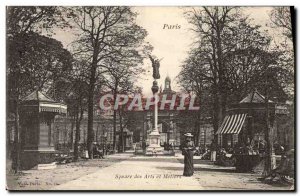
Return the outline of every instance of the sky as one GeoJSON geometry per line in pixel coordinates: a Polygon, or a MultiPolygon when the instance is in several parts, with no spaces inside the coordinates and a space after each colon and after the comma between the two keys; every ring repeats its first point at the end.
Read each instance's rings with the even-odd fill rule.
{"type": "MultiPolygon", "coordinates": [[[[164,87],[164,81],[167,75],[172,79],[172,90],[179,91],[180,87],[176,82],[176,77],[180,71],[180,66],[185,59],[193,41],[194,33],[190,30],[191,26],[187,21],[183,14],[184,10],[179,7],[132,7],[138,14],[136,23],[148,31],[148,35],[145,40],[145,41],[150,43],[154,48],[152,54],[158,57],[158,59],[162,59],[160,63],[160,73],[161,77],[158,81],[158,85],[164,87]],[[167,29],[167,25],[181,26],[179,28],[167,29]]],[[[253,19],[253,23],[261,25],[263,30],[267,29],[266,24],[269,23],[269,14],[272,8],[270,7],[244,7],[243,12],[251,18],[253,19]]],[[[143,75],[137,82],[143,89],[143,94],[147,95],[151,95],[151,87],[153,82],[151,61],[145,58],[143,67],[146,68],[146,75],[143,75]]],[[[66,32],[62,30],[58,30],[54,38],[60,40],[66,48],[75,38],[72,34],[72,32],[66,32]]]]}
{"type": "MultiPolygon", "coordinates": [[[[155,55],[159,58],[163,58],[160,64],[160,72],[161,78],[157,83],[164,88],[164,81],[167,75],[171,78],[172,84],[172,89],[176,91],[180,91],[180,85],[176,83],[176,77],[180,71],[180,66],[187,56],[187,53],[191,47],[192,42],[193,44],[194,33],[190,30],[192,27],[183,15],[184,9],[177,7],[135,7],[134,9],[138,12],[137,23],[148,31],[148,35],[146,39],[154,48],[153,53],[155,55]],[[170,25],[180,25],[181,29],[165,29],[163,28],[165,24],[170,25]]],[[[244,13],[254,20],[252,21],[263,26],[269,21],[269,12],[271,11],[271,7],[253,7],[249,8],[244,8],[244,13]]],[[[139,83],[143,84],[143,91],[146,95],[151,94],[151,88],[153,80],[152,77],[152,69],[150,60],[146,60],[145,64],[149,71],[145,78],[140,79],[139,83]]]]}
{"type": "MultiPolygon", "coordinates": [[[[161,78],[157,80],[159,85],[164,87],[164,81],[167,75],[171,78],[172,83],[172,87],[174,90],[178,90],[178,88],[174,81],[175,77],[177,76],[180,71],[180,66],[181,64],[187,56],[187,53],[193,41],[193,35],[191,31],[189,31],[190,25],[187,21],[183,16],[183,10],[178,7],[136,7],[134,8],[139,14],[137,17],[137,23],[148,31],[148,35],[145,40],[150,43],[153,47],[152,55],[156,55],[158,59],[162,59],[160,63],[160,74],[161,78]],[[168,27],[173,25],[178,26],[180,25],[180,29],[176,28],[168,29],[168,27]]],[[[143,92],[146,94],[151,94],[151,88],[153,80],[152,75],[152,66],[150,60],[146,59],[144,62],[145,66],[148,70],[147,74],[140,81],[143,85],[143,92]]]]}

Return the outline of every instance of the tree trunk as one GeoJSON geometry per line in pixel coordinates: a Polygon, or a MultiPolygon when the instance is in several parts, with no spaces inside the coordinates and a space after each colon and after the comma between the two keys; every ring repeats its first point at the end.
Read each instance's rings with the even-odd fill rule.
{"type": "Polygon", "coordinates": [[[71,148],[74,147],[74,139],[73,135],[74,131],[74,119],[70,118],[71,124],[71,129],[69,137],[70,137],[70,144],[69,144],[71,148]]]}
{"type": "Polygon", "coordinates": [[[74,157],[75,161],[77,161],[79,157],[79,149],[80,133],[80,126],[83,116],[83,109],[81,109],[79,118],[77,113],[77,117],[76,120],[75,125],[76,123],[75,128],[75,136],[74,151],[74,157]]]}
{"type": "Polygon", "coordinates": [[[219,86],[218,92],[219,90],[219,105],[220,103],[219,112],[219,120],[218,124],[220,125],[226,114],[227,98],[227,87],[226,82],[224,77],[225,75],[225,65],[223,61],[222,41],[221,35],[222,29],[222,24],[218,24],[216,27],[216,33],[217,35],[216,44],[217,62],[218,66],[219,83],[218,88],[219,86]]]}
{"type": "Polygon", "coordinates": [[[268,97],[268,93],[267,91],[265,100],[266,108],[266,118],[265,116],[266,122],[265,133],[266,147],[266,151],[265,162],[263,174],[264,176],[268,176],[270,174],[271,168],[271,162],[272,150],[272,146],[270,140],[270,127],[269,110],[268,97]]]}
{"type": "MultiPolygon", "coordinates": [[[[92,158],[92,147],[94,138],[93,123],[93,114],[94,110],[93,97],[93,93],[90,92],[89,94],[88,103],[88,125],[87,142],[87,146],[89,158],[92,158]]],[[[91,88],[92,90],[92,87],[91,88]]]]}
{"type": "Polygon", "coordinates": [[[116,110],[114,110],[113,113],[113,151],[117,150],[116,149],[116,110]]]}
{"type": "MultiPolygon", "coordinates": [[[[113,112],[113,150],[115,153],[116,147],[116,125],[117,121],[116,116],[117,118],[117,113],[115,109],[113,112]]],[[[114,92],[113,98],[115,102],[117,95],[117,83],[116,81],[114,92]]]]}
{"type": "Polygon", "coordinates": [[[96,78],[97,59],[97,57],[94,57],[93,60],[91,72],[89,87],[88,100],[88,123],[87,144],[88,154],[90,159],[93,157],[92,152],[93,145],[94,139],[93,121],[94,109],[94,93],[96,78]]]}
{"type": "Polygon", "coordinates": [[[122,115],[120,109],[119,110],[119,117],[120,129],[119,146],[120,144],[119,149],[120,152],[124,152],[124,141],[123,128],[122,115]]]}
{"type": "Polygon", "coordinates": [[[214,90],[213,95],[214,96],[213,99],[214,104],[213,105],[213,122],[214,136],[214,140],[216,143],[217,145],[218,135],[216,135],[216,133],[219,127],[219,100],[218,95],[216,91],[217,90],[214,90]]]}
{"type": "Polygon", "coordinates": [[[200,142],[201,128],[201,112],[200,108],[197,112],[197,130],[196,145],[198,146],[200,142]]]}
{"type": "Polygon", "coordinates": [[[15,130],[14,141],[12,161],[12,171],[13,169],[16,174],[21,168],[20,158],[21,150],[20,131],[19,120],[19,102],[17,97],[17,100],[15,102],[15,130]]]}
{"type": "Polygon", "coordinates": [[[193,131],[194,139],[194,143],[196,147],[198,144],[198,137],[199,137],[198,133],[199,133],[198,129],[199,125],[198,118],[196,118],[196,120],[194,124],[194,133],[193,131]]]}
{"type": "Polygon", "coordinates": [[[204,150],[206,147],[206,131],[207,131],[204,127],[203,131],[204,129],[204,150]]]}

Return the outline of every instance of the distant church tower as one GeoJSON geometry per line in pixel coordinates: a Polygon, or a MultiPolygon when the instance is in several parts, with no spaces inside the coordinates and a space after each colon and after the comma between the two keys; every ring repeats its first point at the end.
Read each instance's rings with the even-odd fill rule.
{"type": "Polygon", "coordinates": [[[163,93],[171,93],[172,92],[171,87],[171,80],[169,76],[168,75],[165,79],[165,87],[163,91],[163,93]]]}

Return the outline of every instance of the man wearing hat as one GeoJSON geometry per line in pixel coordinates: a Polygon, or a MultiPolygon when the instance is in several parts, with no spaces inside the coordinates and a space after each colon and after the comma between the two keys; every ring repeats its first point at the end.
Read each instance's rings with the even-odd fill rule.
{"type": "Polygon", "coordinates": [[[185,139],[185,140],[182,146],[182,153],[184,156],[184,170],[183,175],[186,176],[192,176],[194,172],[193,161],[193,157],[195,148],[194,144],[192,140],[193,135],[190,133],[186,133],[185,135],[184,133],[185,139]]]}

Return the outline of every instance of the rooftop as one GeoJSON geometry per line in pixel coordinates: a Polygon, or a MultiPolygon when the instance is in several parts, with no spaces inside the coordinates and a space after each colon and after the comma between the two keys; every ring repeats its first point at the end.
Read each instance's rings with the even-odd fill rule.
{"type": "MultiPolygon", "coordinates": [[[[241,101],[239,102],[241,103],[265,103],[265,97],[262,95],[256,90],[255,90],[251,92],[241,101]]],[[[269,103],[271,103],[274,101],[268,100],[269,103]]]]}

